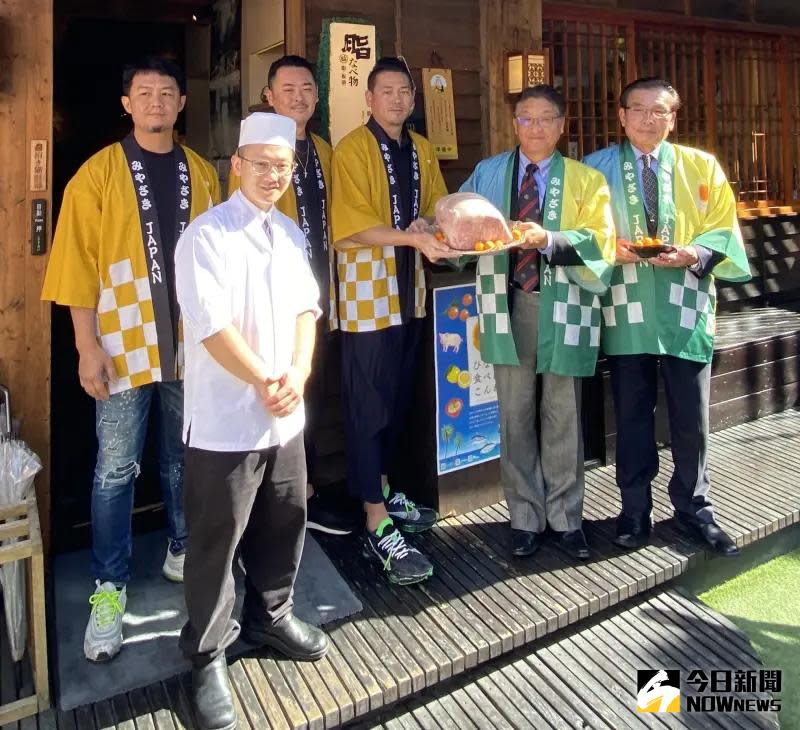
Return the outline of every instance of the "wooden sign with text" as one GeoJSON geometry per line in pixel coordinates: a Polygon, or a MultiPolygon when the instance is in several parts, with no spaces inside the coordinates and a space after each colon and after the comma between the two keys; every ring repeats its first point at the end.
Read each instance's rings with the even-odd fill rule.
{"type": "Polygon", "coordinates": [[[433,146],[438,159],[449,160],[458,159],[457,137],[452,78],[451,69],[431,68],[422,68],[422,74],[427,137],[433,146]]]}

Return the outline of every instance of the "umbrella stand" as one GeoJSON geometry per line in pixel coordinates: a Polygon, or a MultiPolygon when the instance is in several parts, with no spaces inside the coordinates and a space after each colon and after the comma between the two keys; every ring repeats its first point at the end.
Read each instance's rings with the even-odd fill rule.
{"type": "Polygon", "coordinates": [[[33,481],[41,466],[40,460],[24,443],[16,439],[11,431],[10,395],[8,389],[0,385],[5,424],[0,424],[0,579],[3,589],[3,599],[12,654],[15,664],[15,678],[18,692],[21,685],[21,660],[25,647],[26,625],[31,627],[29,655],[33,672],[35,694],[0,706],[0,727],[46,709],[50,705],[47,655],[44,584],[44,565],[40,525],[33,481]],[[25,591],[26,567],[31,590],[25,591]]]}
{"type": "Polygon", "coordinates": [[[31,639],[29,654],[33,672],[35,694],[0,706],[0,727],[49,708],[50,702],[46,628],[44,582],[44,564],[40,526],[35,495],[31,494],[25,502],[9,505],[0,506],[0,541],[10,536],[17,539],[0,546],[0,566],[17,561],[28,562],[30,582],[30,599],[27,603],[27,615],[31,639]]]}

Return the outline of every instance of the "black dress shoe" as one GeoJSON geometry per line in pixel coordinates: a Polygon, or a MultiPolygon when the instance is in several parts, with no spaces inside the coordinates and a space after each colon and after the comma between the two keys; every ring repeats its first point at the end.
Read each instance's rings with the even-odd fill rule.
{"type": "Polygon", "coordinates": [[[538,535],[534,532],[524,530],[512,529],[512,547],[511,551],[513,556],[518,557],[526,557],[531,555],[539,549],[541,543],[538,535]]]}
{"type": "Polygon", "coordinates": [[[726,557],[738,556],[740,552],[734,541],[715,523],[699,523],[676,516],[675,522],[679,530],[693,539],[701,545],[719,555],[726,557]]]}
{"type": "Polygon", "coordinates": [[[563,533],[557,545],[569,555],[574,558],[582,560],[588,559],[590,555],[588,543],[582,529],[567,531],[563,533]]]}
{"type": "Polygon", "coordinates": [[[249,644],[259,646],[268,646],[275,649],[284,655],[295,660],[310,661],[319,659],[325,655],[329,647],[329,641],[327,635],[320,629],[299,619],[292,614],[276,625],[258,625],[245,618],[242,623],[241,638],[249,644]]]}
{"type": "Polygon", "coordinates": [[[636,519],[623,515],[618,519],[617,526],[617,535],[613,542],[616,545],[628,550],[641,548],[649,543],[651,531],[651,524],[649,518],[641,519],[636,519]]]}
{"type": "Polygon", "coordinates": [[[192,669],[191,699],[196,719],[201,730],[234,730],[239,726],[233,701],[225,655],[222,654],[205,667],[192,669]]]}

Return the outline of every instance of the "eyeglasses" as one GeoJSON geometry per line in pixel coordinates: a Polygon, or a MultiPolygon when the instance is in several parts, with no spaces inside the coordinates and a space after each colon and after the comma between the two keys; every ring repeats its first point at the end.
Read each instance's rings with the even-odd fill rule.
{"type": "Polygon", "coordinates": [[[540,126],[544,129],[552,128],[557,121],[563,117],[563,115],[557,115],[559,116],[537,117],[531,117],[519,116],[515,117],[517,124],[522,127],[536,126],[540,126]]]}
{"type": "Polygon", "coordinates": [[[660,108],[651,109],[642,107],[624,107],[628,113],[634,116],[645,118],[651,115],[654,119],[661,120],[665,120],[674,113],[674,110],[667,110],[660,108]]]}
{"type": "Polygon", "coordinates": [[[282,178],[291,175],[297,167],[297,163],[274,163],[263,160],[255,160],[243,157],[239,155],[240,159],[250,163],[253,173],[258,176],[266,175],[275,172],[277,176],[282,178]]]}

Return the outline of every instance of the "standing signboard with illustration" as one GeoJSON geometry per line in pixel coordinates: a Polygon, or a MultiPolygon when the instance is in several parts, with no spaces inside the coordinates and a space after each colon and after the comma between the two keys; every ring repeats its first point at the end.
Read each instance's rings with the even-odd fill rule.
{"type": "Polygon", "coordinates": [[[500,439],[499,412],[493,366],[481,360],[477,309],[474,283],[435,289],[433,293],[434,315],[437,428],[437,472],[441,475],[500,457],[500,439]]]}

